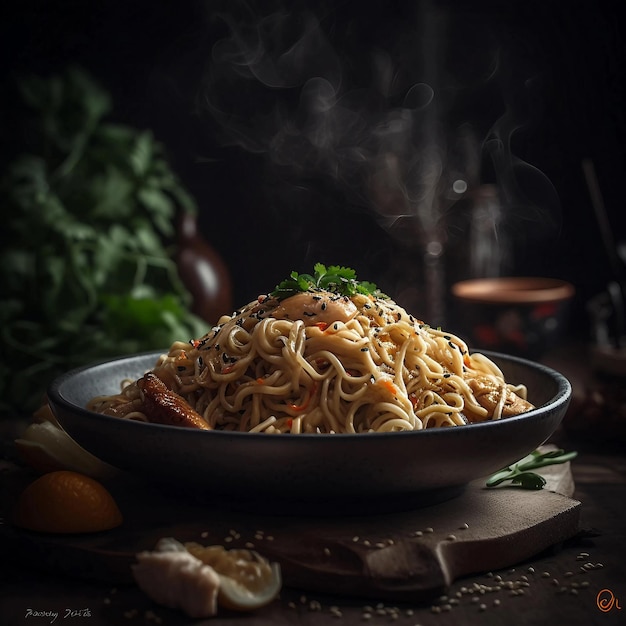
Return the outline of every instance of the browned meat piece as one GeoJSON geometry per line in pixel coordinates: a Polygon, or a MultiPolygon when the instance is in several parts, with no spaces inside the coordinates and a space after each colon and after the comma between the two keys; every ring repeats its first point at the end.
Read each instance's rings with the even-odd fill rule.
{"type": "Polygon", "coordinates": [[[142,405],[143,411],[150,422],[199,429],[210,430],[211,428],[201,415],[194,410],[184,398],[168,388],[155,374],[148,373],[138,380],[137,384],[142,393],[143,400],[142,405]]]}
{"type": "MultiPolygon", "coordinates": [[[[467,381],[474,394],[479,404],[489,411],[491,416],[500,401],[502,391],[501,387],[488,377],[477,377],[467,381]]],[[[520,397],[508,388],[505,388],[506,397],[502,409],[502,417],[507,417],[520,414],[535,408],[532,404],[520,397]]]]}

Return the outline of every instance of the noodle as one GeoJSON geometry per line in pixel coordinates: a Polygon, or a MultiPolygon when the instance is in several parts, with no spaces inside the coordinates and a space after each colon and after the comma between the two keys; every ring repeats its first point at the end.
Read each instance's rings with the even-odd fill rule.
{"type": "MultiPolygon", "coordinates": [[[[508,384],[498,366],[481,353],[470,354],[463,339],[422,323],[389,298],[362,294],[343,296],[317,288],[282,300],[264,295],[230,316],[223,316],[209,334],[188,343],[175,341],[150,371],[205,420],[211,429],[274,433],[356,433],[402,431],[458,426],[481,421],[499,419],[534,408],[526,399],[525,386],[508,384]]],[[[142,392],[136,381],[125,384],[119,395],[94,397],[87,407],[93,411],[151,422],[151,415],[142,413],[142,392]]]]}

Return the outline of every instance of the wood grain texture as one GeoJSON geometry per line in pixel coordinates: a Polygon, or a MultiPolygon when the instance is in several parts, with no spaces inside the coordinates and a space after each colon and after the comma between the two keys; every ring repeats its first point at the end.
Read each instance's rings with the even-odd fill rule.
{"type": "MultiPolygon", "coordinates": [[[[424,508],[379,514],[373,501],[370,515],[331,514],[299,516],[251,513],[221,508],[216,502],[192,501],[174,493],[165,494],[162,488],[126,480],[109,485],[125,517],[123,526],[108,532],[81,536],[57,536],[26,532],[6,523],[0,527],[0,545],[2,552],[59,574],[116,584],[132,583],[130,566],[139,550],[152,549],[160,537],[171,536],[179,540],[239,547],[248,547],[281,564],[285,586],[310,591],[389,600],[414,600],[439,594],[455,580],[466,575],[511,566],[571,537],[578,532],[580,502],[571,498],[573,486],[569,464],[545,468],[548,487],[540,491],[527,491],[514,488],[485,489],[483,480],[471,483],[459,497],[424,508]]],[[[10,511],[3,511],[5,518],[10,519],[10,511]]]]}

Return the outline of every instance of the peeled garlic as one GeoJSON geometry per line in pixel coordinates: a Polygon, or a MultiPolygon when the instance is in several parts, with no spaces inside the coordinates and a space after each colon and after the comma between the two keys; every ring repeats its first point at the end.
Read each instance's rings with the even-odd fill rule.
{"type": "Polygon", "coordinates": [[[182,609],[190,618],[201,618],[213,616],[217,613],[217,600],[220,583],[220,578],[213,568],[203,563],[187,551],[183,545],[170,537],[159,541],[154,551],[144,551],[137,554],[137,564],[132,566],[132,573],[139,587],[155,602],[173,609],[182,609]]]}
{"type": "Polygon", "coordinates": [[[97,479],[104,479],[113,476],[118,470],[98,458],[83,448],[64,430],[56,423],[46,419],[42,422],[30,424],[19,439],[15,439],[15,444],[22,458],[33,467],[41,471],[49,471],[61,469],[65,469],[82,473],[97,479]]]}

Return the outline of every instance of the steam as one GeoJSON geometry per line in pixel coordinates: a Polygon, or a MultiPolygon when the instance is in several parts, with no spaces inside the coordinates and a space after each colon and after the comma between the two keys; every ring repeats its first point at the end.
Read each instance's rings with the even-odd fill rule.
{"type": "MultiPolygon", "coordinates": [[[[319,16],[310,11],[279,11],[263,16],[246,4],[230,3],[228,13],[220,16],[228,32],[214,45],[204,102],[221,131],[224,144],[239,146],[242,150],[265,155],[276,172],[296,186],[316,178],[332,182],[352,203],[370,211],[389,234],[402,243],[412,242],[423,251],[426,287],[432,298],[441,300],[445,283],[441,260],[458,215],[453,207],[461,200],[475,200],[483,182],[492,182],[498,187],[489,209],[475,212],[484,231],[492,234],[474,242],[478,246],[501,246],[506,238],[503,226],[507,220],[516,228],[520,223],[557,224],[560,207],[553,187],[541,172],[513,156],[512,137],[522,126],[519,92],[510,104],[496,94],[503,60],[495,47],[476,44],[491,40],[488,32],[462,17],[458,20],[424,0],[411,20],[395,24],[391,38],[361,47],[355,44],[354,25],[341,29],[331,14],[319,16]],[[485,90],[489,104],[486,110],[475,104],[479,90],[485,90]],[[485,157],[491,161],[493,181],[483,181],[485,157]],[[453,51],[449,43],[462,40],[464,45],[453,51]],[[471,105],[463,109],[463,98],[469,98],[471,105]]],[[[497,274],[505,256],[477,251],[476,273],[497,274]]]]}

